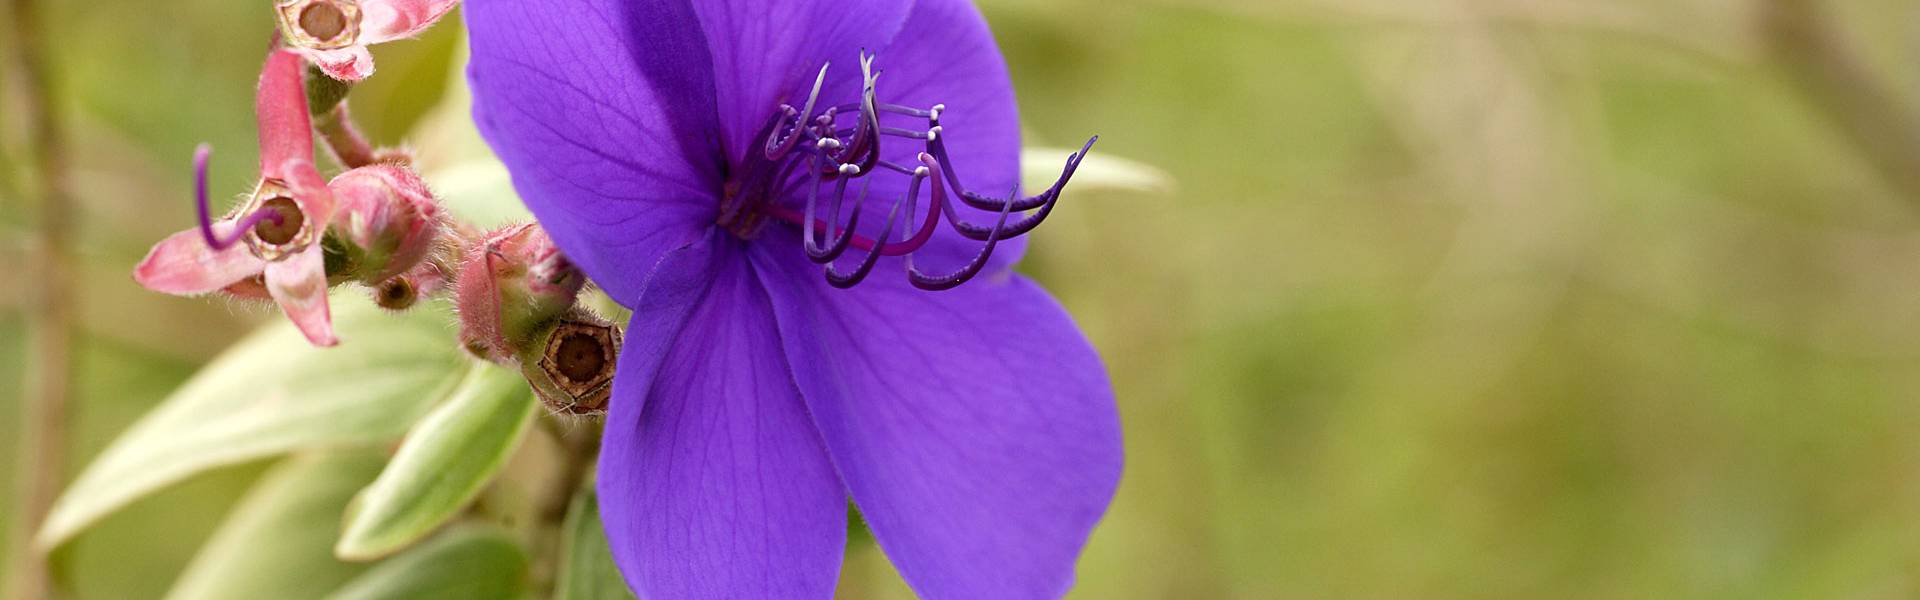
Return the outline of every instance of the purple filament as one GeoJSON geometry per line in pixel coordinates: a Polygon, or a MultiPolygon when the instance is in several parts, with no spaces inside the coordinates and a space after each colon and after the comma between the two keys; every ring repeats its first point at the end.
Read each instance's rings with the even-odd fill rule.
{"type": "Polygon", "coordinates": [[[208,168],[211,151],[210,145],[203,143],[196,148],[194,159],[196,202],[199,229],[203,239],[208,247],[216,251],[224,251],[234,246],[252,229],[264,220],[272,220],[275,225],[282,224],[284,217],[276,210],[257,210],[238,220],[234,229],[225,240],[217,236],[213,229],[208,198],[208,168]]]}
{"type": "Polygon", "coordinates": [[[748,180],[756,185],[780,184],[803,162],[808,191],[802,212],[771,202],[760,208],[776,218],[803,228],[803,246],[810,260],[825,266],[828,283],[845,289],[865,279],[881,256],[903,256],[910,284],[933,292],[958,287],[984,270],[1000,240],[1022,236],[1038,227],[1052,212],[1068,182],[1098,139],[1096,135],[1068,157],[1062,172],[1053,184],[1034,196],[1019,197],[1017,186],[1003,198],[975,193],[964,186],[945,145],[941,104],[927,109],[878,102],[875,88],[878,74],[872,70],[873,55],[861,51],[863,81],[860,102],[829,106],[814,115],[827,68],[823,67],[802,109],[782,104],[770,122],[762,154],[766,160],[748,180]],[[906,195],[894,201],[877,239],[856,232],[872,179],[862,182],[843,228],[840,219],[850,179],[869,177],[877,167],[910,176],[906,195]],[[928,274],[914,266],[911,254],[930,242],[943,215],[955,233],[984,244],[969,262],[948,274],[928,274]],[[914,157],[919,164],[911,169],[881,158],[881,139],[888,136],[921,142],[925,148],[914,157]],[[917,213],[921,186],[928,181],[929,203],[924,220],[911,236],[897,243],[891,241],[904,204],[906,221],[911,223],[917,213]],[[992,226],[963,221],[953,201],[998,214],[992,226]],[[882,114],[927,120],[925,131],[881,125],[882,114]],[[853,272],[841,273],[833,263],[851,248],[867,252],[853,272]],[[824,219],[819,215],[821,186],[830,180],[834,185],[824,219]],[[835,126],[841,113],[858,115],[853,127],[835,126]],[[780,173],[769,181],[757,171],[780,173]]]}

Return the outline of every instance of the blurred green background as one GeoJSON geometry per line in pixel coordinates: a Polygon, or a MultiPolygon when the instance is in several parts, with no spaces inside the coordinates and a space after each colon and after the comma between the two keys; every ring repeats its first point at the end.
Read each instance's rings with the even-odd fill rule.
{"type": "MultiPolygon", "coordinates": [[[[1920,3],[1909,0],[1059,0],[982,2],[1011,64],[1032,144],[1064,145],[1097,131],[1102,151],[1156,165],[1177,180],[1171,190],[1074,195],[1036,240],[1023,268],[1055,291],[1104,353],[1127,428],[1128,466],[1119,496],[1081,560],[1077,598],[1904,598],[1920,596],[1920,191],[1920,3]]],[[[258,308],[145,293],[127,275],[151,243],[191,223],[189,157],[195,142],[213,142],[216,190],[241,191],[253,180],[252,86],[270,21],[264,0],[44,2],[71,144],[78,211],[79,347],[67,477],[226,344],[271,315],[258,308]]],[[[110,518],[54,555],[55,580],[75,599],[158,596],[265,465],[251,464],[192,479],[110,518]]],[[[419,40],[376,47],[380,73],[354,94],[356,113],[377,140],[394,145],[442,95],[460,33],[447,22],[419,40]]],[[[0,476],[15,482],[20,401],[31,205],[11,196],[0,203],[0,440],[0,476]]],[[[871,545],[854,547],[843,575],[849,598],[909,595],[871,545]]],[[[0,122],[3,156],[18,157],[22,123],[12,111],[0,122]]],[[[0,107],[17,111],[17,80],[0,80],[0,107]]]]}

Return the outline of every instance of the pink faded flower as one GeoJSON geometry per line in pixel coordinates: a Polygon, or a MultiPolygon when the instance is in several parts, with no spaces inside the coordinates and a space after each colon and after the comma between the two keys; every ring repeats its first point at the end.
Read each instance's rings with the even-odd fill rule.
{"type": "Polygon", "coordinates": [[[458,0],[285,0],[275,7],[286,42],[335,79],[351,82],[366,78],[374,72],[374,66],[368,45],[412,37],[433,24],[456,4],[458,0]]]}
{"type": "Polygon", "coordinates": [[[242,208],[217,221],[210,220],[207,202],[206,166],[209,149],[203,145],[196,153],[195,160],[200,226],[172,235],[155,246],[134,271],[136,281],[151,290],[178,295],[196,295],[225,290],[242,297],[254,296],[261,285],[313,345],[330,346],[338,343],[331,327],[327,295],[328,284],[320,240],[333,216],[333,194],[313,163],[312,133],[301,76],[302,60],[292,51],[274,50],[269,54],[260,79],[256,102],[260,149],[260,179],[242,208]]]}

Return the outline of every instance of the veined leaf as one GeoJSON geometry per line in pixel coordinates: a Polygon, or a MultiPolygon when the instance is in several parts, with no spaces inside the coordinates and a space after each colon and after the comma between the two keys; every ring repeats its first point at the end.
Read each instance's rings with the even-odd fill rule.
{"type": "Polygon", "coordinates": [[[572,502],[562,530],[560,566],[557,576],[554,598],[558,600],[626,600],[634,598],[613,561],[599,514],[597,498],[592,488],[588,487],[579,492],[572,502]]]}
{"type": "Polygon", "coordinates": [[[432,599],[471,600],[520,598],[525,589],[528,570],[528,556],[507,534],[492,527],[474,526],[453,529],[412,550],[383,562],[329,596],[335,600],[428,600],[432,599]]]}
{"type": "Polygon", "coordinates": [[[103,451],[58,500],[38,534],[35,544],[44,551],[56,547],[100,518],[149,493],[206,470],[305,448],[369,445],[395,439],[459,382],[461,366],[471,361],[458,348],[448,308],[436,302],[396,315],[380,311],[352,292],[334,295],[334,325],[343,343],[335,349],[312,348],[292,325],[283,321],[268,325],[222,354],[103,451]]]}
{"type": "Polygon", "coordinates": [[[458,513],[504,465],[535,416],[537,406],[526,383],[517,372],[474,361],[451,398],[415,425],[378,479],[361,492],[349,508],[343,534],[335,548],[336,555],[347,560],[364,560],[385,556],[424,537],[458,513]]]}
{"type": "Polygon", "coordinates": [[[186,600],[232,600],[318,598],[366,571],[367,565],[338,561],[330,552],[338,533],[338,520],[354,493],[376,477],[388,458],[383,451],[360,451],[298,454],[275,466],[249,491],[169,591],[167,598],[186,600]]]}

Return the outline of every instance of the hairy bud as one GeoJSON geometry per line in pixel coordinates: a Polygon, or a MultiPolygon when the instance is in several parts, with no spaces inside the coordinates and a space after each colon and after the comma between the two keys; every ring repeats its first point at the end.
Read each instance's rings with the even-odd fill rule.
{"type": "Polygon", "coordinates": [[[542,341],[543,332],[573,309],[578,294],[585,283],[585,277],[559,250],[540,226],[529,224],[508,227],[492,232],[469,248],[456,280],[455,296],[461,319],[463,344],[485,358],[505,364],[542,341]]]}
{"type": "Polygon", "coordinates": [[[390,164],[373,164],[343,172],[329,184],[339,204],[335,215],[335,230],[342,238],[346,262],[345,274],[370,286],[377,286],[413,269],[429,256],[443,229],[437,203],[420,177],[408,168],[390,164]]]}

